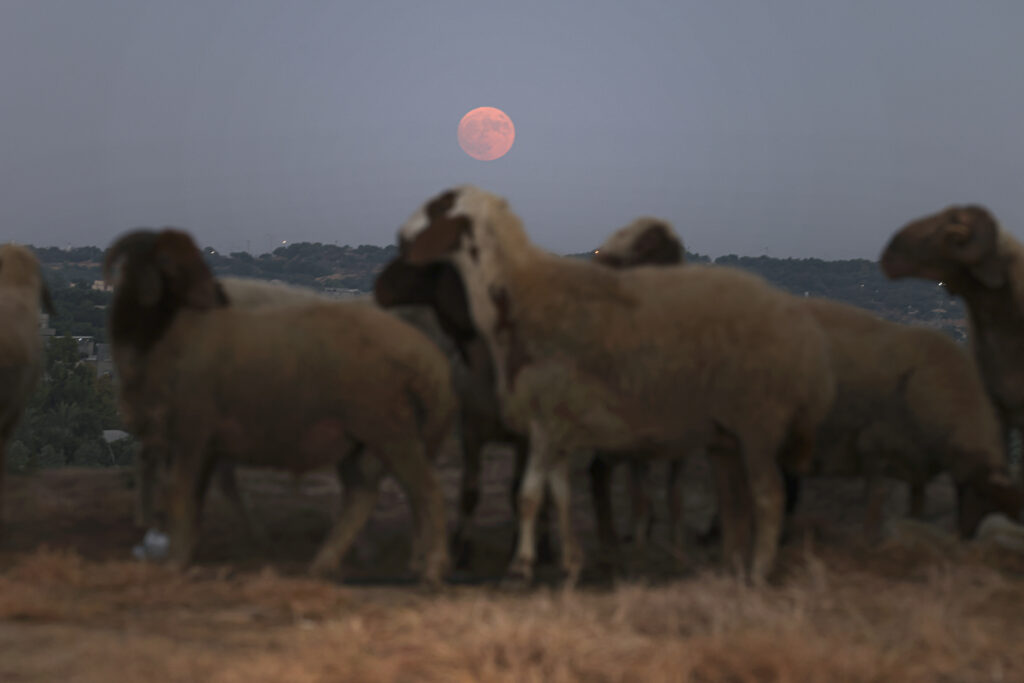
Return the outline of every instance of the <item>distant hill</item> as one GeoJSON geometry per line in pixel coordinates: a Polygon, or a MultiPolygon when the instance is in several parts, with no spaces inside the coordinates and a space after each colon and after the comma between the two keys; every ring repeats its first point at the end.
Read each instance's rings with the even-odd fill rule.
{"type": "MultiPolygon", "coordinates": [[[[834,260],[728,256],[716,258],[713,263],[746,269],[795,294],[828,297],[863,307],[891,320],[922,323],[941,329],[961,340],[966,338],[963,304],[934,283],[919,280],[889,281],[881,272],[877,263],[864,259],[834,260]]],[[[282,281],[328,291],[341,290],[371,291],[377,272],[397,254],[397,247],[364,245],[356,247],[303,242],[277,248],[273,252],[254,256],[244,252],[223,253],[208,247],[203,249],[206,260],[217,275],[232,275],[282,281]]],[[[58,314],[51,322],[60,334],[91,334],[102,340],[106,305],[110,293],[93,289],[93,283],[101,279],[102,250],[96,247],[80,247],[67,250],[48,247],[34,249],[44,266],[53,292],[58,314]]],[[[687,253],[689,262],[711,262],[707,256],[687,253]]],[[[591,252],[568,255],[577,258],[589,258],[591,252]]]]}
{"type": "MultiPolygon", "coordinates": [[[[798,295],[830,298],[865,308],[887,319],[899,322],[924,324],[941,329],[961,341],[966,340],[966,315],[963,303],[934,282],[913,279],[893,281],[885,277],[876,262],[865,259],[827,261],[815,258],[801,259],[788,258],[723,256],[713,260],[706,256],[686,252],[687,262],[711,263],[741,268],[758,274],[777,286],[798,295]]],[[[569,255],[578,258],[590,258],[591,251],[569,255]]]]}

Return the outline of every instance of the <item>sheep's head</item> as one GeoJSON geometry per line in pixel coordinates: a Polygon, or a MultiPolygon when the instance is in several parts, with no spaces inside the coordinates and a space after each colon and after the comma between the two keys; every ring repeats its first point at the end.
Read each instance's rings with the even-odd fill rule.
{"type": "Polygon", "coordinates": [[[374,296],[377,303],[384,308],[405,305],[426,305],[432,307],[445,333],[457,339],[467,339],[476,335],[469,309],[468,299],[460,276],[451,264],[443,262],[420,265],[412,265],[397,257],[381,271],[374,283],[374,296]]]}
{"type": "Polygon", "coordinates": [[[38,291],[42,308],[52,315],[55,313],[50,292],[42,276],[41,268],[37,258],[28,248],[11,243],[0,245],[0,288],[12,287],[25,288],[38,291]]]}
{"type": "Polygon", "coordinates": [[[184,308],[202,310],[224,306],[227,302],[196,244],[186,232],[166,227],[159,232],[145,229],[136,230],[119,237],[107,251],[104,264],[104,278],[115,285],[114,303],[111,312],[111,333],[115,341],[131,343],[144,351],[158,339],[178,311],[184,308]]]}
{"type": "Polygon", "coordinates": [[[521,232],[521,226],[517,218],[509,209],[505,199],[470,185],[463,185],[444,192],[423,205],[399,230],[399,240],[402,259],[411,264],[423,264],[441,261],[455,261],[465,258],[475,263],[479,261],[482,250],[492,247],[495,225],[516,226],[519,230],[507,232],[521,232]]]}
{"type": "Polygon", "coordinates": [[[182,307],[201,309],[217,307],[224,304],[223,295],[196,244],[187,233],[173,228],[166,228],[158,232],[142,229],[127,233],[114,242],[108,250],[104,262],[104,275],[107,282],[115,282],[115,287],[121,294],[130,296],[142,307],[161,306],[172,309],[182,307]]]}
{"type": "Polygon", "coordinates": [[[642,265],[672,265],[684,263],[684,252],[682,243],[668,222],[653,217],[640,217],[611,235],[594,253],[593,260],[603,265],[620,268],[642,265]]]}
{"type": "Polygon", "coordinates": [[[999,288],[1005,284],[1005,273],[998,254],[999,227],[993,215],[980,205],[950,206],[940,212],[916,220],[903,227],[891,240],[882,254],[881,265],[884,273],[891,279],[911,277],[948,282],[955,291],[961,281],[972,279],[989,288],[999,288]]]}
{"type": "Polygon", "coordinates": [[[994,512],[1003,514],[1015,521],[1021,521],[1021,514],[1024,509],[1024,491],[1007,472],[981,467],[974,472],[965,480],[957,482],[958,506],[958,525],[960,533],[963,538],[973,537],[980,523],[985,517],[994,512]]]}

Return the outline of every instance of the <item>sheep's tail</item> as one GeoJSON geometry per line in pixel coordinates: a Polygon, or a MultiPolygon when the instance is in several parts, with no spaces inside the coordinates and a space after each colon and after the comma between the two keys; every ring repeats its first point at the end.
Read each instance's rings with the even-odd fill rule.
{"type": "Polygon", "coordinates": [[[791,474],[808,474],[811,470],[815,454],[818,429],[831,410],[835,399],[836,383],[828,363],[823,362],[816,367],[812,366],[809,376],[811,379],[809,389],[793,413],[780,455],[780,461],[791,474]],[[820,371],[827,367],[825,372],[820,371]]]}
{"type": "Polygon", "coordinates": [[[797,474],[806,474],[810,473],[813,461],[816,444],[817,421],[809,419],[805,409],[800,409],[791,423],[780,451],[780,462],[788,473],[797,474]]]}
{"type": "Polygon", "coordinates": [[[409,386],[407,392],[419,432],[430,457],[435,455],[454,428],[456,413],[456,402],[451,375],[451,364],[446,361],[438,367],[439,375],[433,381],[421,383],[417,386],[409,386]]]}

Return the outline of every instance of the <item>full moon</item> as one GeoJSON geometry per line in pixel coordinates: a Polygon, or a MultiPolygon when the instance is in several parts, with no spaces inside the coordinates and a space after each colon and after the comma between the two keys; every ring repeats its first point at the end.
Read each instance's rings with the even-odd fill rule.
{"type": "Polygon", "coordinates": [[[500,158],[508,152],[515,140],[515,130],[511,118],[501,110],[494,107],[478,107],[465,114],[459,122],[457,134],[459,145],[470,156],[479,160],[488,161],[500,158]]]}

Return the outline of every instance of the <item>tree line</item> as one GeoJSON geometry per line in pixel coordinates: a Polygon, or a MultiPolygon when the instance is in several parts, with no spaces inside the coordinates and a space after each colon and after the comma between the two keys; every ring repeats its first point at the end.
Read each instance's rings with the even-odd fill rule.
{"type": "MultiPolygon", "coordinates": [[[[129,464],[132,445],[130,439],[109,444],[101,438],[104,429],[122,429],[117,413],[115,387],[110,377],[97,377],[94,368],[79,358],[76,341],[67,335],[92,336],[99,342],[106,342],[106,315],[112,293],[92,287],[101,278],[102,250],[95,246],[69,249],[33,248],[43,266],[53,297],[56,313],[49,322],[58,335],[48,340],[44,379],[39,384],[9,448],[7,467],[16,470],[69,465],[100,466],[129,464]]],[[[687,253],[688,261],[739,267],[761,275],[774,284],[798,296],[823,296],[860,306],[894,321],[923,323],[943,330],[961,341],[965,340],[964,307],[943,289],[930,282],[914,280],[893,282],[884,277],[876,262],[865,259],[837,260],[725,256],[712,260],[703,255],[687,253]]],[[[326,245],[319,243],[295,243],[255,257],[243,251],[225,254],[209,246],[203,249],[204,257],[216,274],[279,280],[323,290],[332,288],[371,291],[377,272],[398,253],[396,247],[326,245]]],[[[588,259],[591,251],[568,256],[588,259]]]]}

